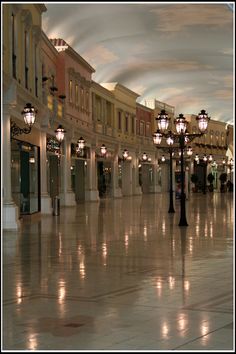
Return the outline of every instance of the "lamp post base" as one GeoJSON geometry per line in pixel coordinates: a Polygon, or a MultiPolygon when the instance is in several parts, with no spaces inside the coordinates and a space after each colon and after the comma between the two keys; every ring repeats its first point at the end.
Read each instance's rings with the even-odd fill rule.
{"type": "Polygon", "coordinates": [[[179,226],[188,226],[188,224],[186,220],[187,219],[180,219],[180,221],[178,225],[179,226]]]}
{"type": "Polygon", "coordinates": [[[171,206],[168,211],[168,213],[175,213],[175,211],[173,207],[171,206]]]}

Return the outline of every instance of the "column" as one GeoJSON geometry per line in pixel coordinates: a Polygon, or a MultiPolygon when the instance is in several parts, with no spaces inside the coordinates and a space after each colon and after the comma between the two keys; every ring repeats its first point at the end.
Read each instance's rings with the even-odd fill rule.
{"type": "Polygon", "coordinates": [[[17,206],[14,202],[12,198],[11,177],[11,149],[10,126],[10,114],[7,112],[3,112],[3,116],[2,149],[2,153],[3,161],[2,163],[4,167],[2,170],[3,183],[2,185],[3,207],[3,229],[16,230],[20,227],[19,218],[19,210],[17,206]]]}
{"type": "Polygon", "coordinates": [[[116,148],[114,159],[112,162],[112,196],[116,198],[122,197],[122,193],[121,189],[118,184],[118,152],[116,148]]]}
{"type": "Polygon", "coordinates": [[[194,175],[194,160],[190,159],[190,172],[189,170],[190,178],[190,192],[191,194],[194,188],[194,185],[191,181],[191,177],[193,173],[194,175]]]}
{"type": "Polygon", "coordinates": [[[124,196],[128,196],[132,194],[132,181],[131,172],[132,174],[131,166],[131,162],[129,161],[126,161],[122,162],[122,193],[124,196]]]}
{"type": "Polygon", "coordinates": [[[41,213],[44,214],[51,214],[52,212],[51,198],[49,194],[48,195],[47,184],[47,167],[48,169],[47,162],[47,147],[46,149],[47,141],[47,136],[45,131],[41,131],[40,134],[40,162],[40,166],[41,172],[40,170],[41,178],[41,213]]]}
{"type": "Polygon", "coordinates": [[[85,191],[85,200],[88,201],[99,201],[99,195],[97,187],[97,175],[96,156],[96,146],[92,145],[90,149],[90,159],[87,160],[87,172],[88,176],[87,177],[88,179],[87,188],[85,191]]]}
{"type": "Polygon", "coordinates": [[[65,137],[62,143],[64,147],[64,155],[62,155],[61,160],[61,171],[62,179],[60,197],[61,201],[61,205],[66,206],[75,206],[76,204],[75,199],[75,195],[71,187],[71,141],[70,137],[66,136],[65,137]]]}
{"type": "Polygon", "coordinates": [[[132,169],[133,188],[133,194],[136,195],[140,195],[142,194],[142,190],[140,185],[139,184],[139,166],[138,168],[139,162],[138,155],[136,154],[132,169]]]}
{"type": "Polygon", "coordinates": [[[159,157],[160,153],[159,149],[156,149],[155,156],[155,171],[154,175],[155,185],[155,192],[157,193],[161,193],[162,189],[161,191],[161,165],[159,163],[159,157]]]}

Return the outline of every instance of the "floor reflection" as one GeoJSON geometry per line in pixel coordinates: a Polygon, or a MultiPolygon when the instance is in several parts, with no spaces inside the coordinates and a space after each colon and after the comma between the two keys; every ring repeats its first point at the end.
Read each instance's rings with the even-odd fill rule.
{"type": "Polygon", "coordinates": [[[168,211],[168,195],[151,194],[141,196],[118,199],[103,199],[97,203],[85,203],[72,208],[62,208],[59,218],[49,215],[26,221],[19,232],[15,234],[15,243],[9,232],[3,234],[3,295],[4,313],[3,317],[4,349],[11,348],[35,350],[56,349],[115,349],[122,345],[126,349],[144,348],[149,349],[174,349],[178,348],[195,349],[195,344],[199,349],[215,347],[226,348],[232,346],[232,331],[223,332],[222,327],[232,322],[233,266],[233,199],[231,195],[191,195],[186,204],[188,227],[178,227],[180,208],[179,200],[175,200],[175,213],[170,215],[168,211]],[[218,333],[217,340],[207,334],[218,333]],[[42,333],[50,333],[49,337],[42,333]]]}

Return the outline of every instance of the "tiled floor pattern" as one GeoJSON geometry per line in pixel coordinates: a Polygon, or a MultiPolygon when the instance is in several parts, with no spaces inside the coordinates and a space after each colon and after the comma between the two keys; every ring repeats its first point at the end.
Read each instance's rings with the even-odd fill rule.
{"type": "Polygon", "coordinates": [[[75,208],[61,208],[60,216],[34,216],[23,221],[20,232],[3,232],[2,253],[3,280],[2,285],[2,349],[11,351],[52,350],[89,350],[122,351],[126,350],[181,351],[195,350],[234,351],[233,284],[233,234],[234,222],[233,195],[229,193],[192,194],[186,204],[189,227],[178,227],[180,203],[175,201],[176,214],[168,214],[168,194],[153,194],[141,196],[102,200],[98,203],[86,203],[75,208]]]}

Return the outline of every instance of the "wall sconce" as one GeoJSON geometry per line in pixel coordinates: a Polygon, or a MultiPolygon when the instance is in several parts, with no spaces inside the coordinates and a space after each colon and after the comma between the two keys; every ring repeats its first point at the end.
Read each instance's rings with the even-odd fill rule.
{"type": "Polygon", "coordinates": [[[129,154],[128,150],[126,149],[125,148],[122,154],[123,156],[124,161],[125,160],[128,158],[129,154]]]}
{"type": "Polygon", "coordinates": [[[29,126],[25,128],[20,128],[15,122],[11,121],[11,138],[13,138],[15,136],[23,134],[28,134],[31,132],[31,128],[35,121],[37,110],[30,104],[32,103],[27,103],[22,112],[21,113],[23,116],[25,124],[26,124],[29,126]]]}
{"type": "Polygon", "coordinates": [[[188,156],[192,156],[193,152],[192,148],[190,145],[187,149],[187,154],[188,156]]]}
{"type": "Polygon", "coordinates": [[[149,158],[148,157],[146,153],[144,152],[142,156],[142,160],[145,161],[149,158]]]}
{"type": "Polygon", "coordinates": [[[199,161],[199,157],[197,153],[196,155],[195,157],[195,161],[199,162],[197,161],[199,161]]]}
{"type": "Polygon", "coordinates": [[[204,162],[207,162],[207,158],[206,154],[204,154],[203,159],[204,162]]]}
{"type": "Polygon", "coordinates": [[[85,139],[84,141],[83,137],[80,137],[77,142],[77,146],[76,150],[77,152],[81,152],[81,150],[83,150],[85,146],[85,139]]]}
{"type": "Polygon", "coordinates": [[[107,149],[103,143],[102,146],[100,148],[101,153],[104,157],[105,153],[106,155],[107,149]]]}
{"type": "Polygon", "coordinates": [[[161,160],[163,162],[165,162],[165,157],[166,156],[162,155],[161,160]]]}
{"type": "Polygon", "coordinates": [[[63,125],[59,125],[57,129],[55,131],[57,140],[61,143],[63,141],[65,133],[66,133],[65,129],[61,126],[63,125]]]}

